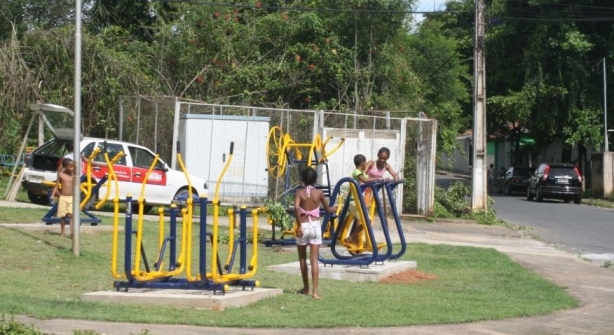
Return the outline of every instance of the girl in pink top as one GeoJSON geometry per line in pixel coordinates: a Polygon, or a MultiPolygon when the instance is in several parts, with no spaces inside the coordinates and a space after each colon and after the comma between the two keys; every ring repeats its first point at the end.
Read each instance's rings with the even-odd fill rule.
{"type": "Polygon", "coordinates": [[[375,161],[369,161],[366,166],[365,171],[370,178],[382,179],[386,171],[392,176],[394,180],[398,180],[399,178],[395,171],[387,162],[390,156],[390,151],[387,147],[383,147],[379,149],[377,156],[379,158],[375,161]]]}
{"type": "Polygon", "coordinates": [[[318,259],[319,247],[322,243],[322,239],[321,224],[319,219],[320,211],[320,203],[326,211],[331,213],[335,211],[336,207],[329,207],[325,197],[322,191],[314,187],[317,179],[317,173],[312,167],[307,167],[301,171],[301,180],[305,187],[296,191],[295,196],[294,209],[297,222],[297,226],[295,234],[299,259],[301,273],[303,281],[303,288],[295,292],[298,294],[309,294],[309,283],[308,279],[306,255],[307,245],[310,244],[310,260],[313,285],[313,298],[320,299],[318,284],[319,268],[318,259]]]}

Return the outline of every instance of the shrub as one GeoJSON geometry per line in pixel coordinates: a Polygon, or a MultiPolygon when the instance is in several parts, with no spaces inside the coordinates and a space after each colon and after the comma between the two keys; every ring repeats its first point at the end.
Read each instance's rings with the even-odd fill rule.
{"type": "Polygon", "coordinates": [[[6,317],[3,313],[0,323],[0,335],[43,335],[43,333],[37,330],[31,325],[29,326],[17,321],[15,321],[13,315],[8,321],[6,317]]]}
{"type": "Polygon", "coordinates": [[[470,186],[460,181],[453,181],[447,190],[439,187],[435,188],[435,201],[433,213],[433,217],[438,218],[463,218],[476,220],[479,224],[491,225],[501,222],[496,216],[496,212],[491,208],[495,201],[488,196],[488,210],[484,211],[477,211],[473,212],[471,208],[471,202],[472,190],[470,186]]]}
{"type": "Polygon", "coordinates": [[[270,221],[274,226],[279,228],[283,231],[289,230],[293,228],[294,224],[294,218],[288,214],[286,205],[285,207],[282,203],[269,199],[264,199],[264,205],[266,209],[267,215],[270,221]]]}
{"type": "MultiPolygon", "coordinates": [[[[453,181],[447,190],[440,187],[435,187],[435,201],[447,210],[445,211],[455,217],[462,217],[471,213],[471,206],[470,202],[471,196],[471,187],[460,181],[453,181]]],[[[447,216],[435,216],[438,217],[449,217],[447,216]]],[[[440,213],[434,213],[435,215],[440,213]]]]}

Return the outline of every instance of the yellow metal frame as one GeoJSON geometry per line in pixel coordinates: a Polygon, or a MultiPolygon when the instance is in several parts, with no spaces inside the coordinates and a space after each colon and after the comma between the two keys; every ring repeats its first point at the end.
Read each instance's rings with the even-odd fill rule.
{"type": "MultiPolygon", "coordinates": [[[[362,233],[359,237],[358,244],[347,242],[346,239],[351,234],[350,229],[355,218],[349,211],[342,226],[342,230],[339,235],[338,243],[346,247],[349,252],[353,253],[372,252],[375,247],[371,244],[371,240],[367,226],[367,222],[362,210],[362,205],[358,199],[358,191],[354,185],[350,183],[350,193],[352,194],[352,198],[356,206],[359,217],[357,220],[357,224],[362,227],[362,233]]],[[[369,219],[372,221],[374,217],[377,206],[371,195],[371,199],[369,202],[366,198],[365,202],[367,202],[369,219]]],[[[383,243],[376,246],[378,250],[387,244],[383,243]]],[[[372,192],[372,189],[368,188],[369,192],[372,192]]]]}
{"type": "Polygon", "coordinates": [[[119,194],[117,189],[118,185],[117,177],[114,171],[113,165],[119,161],[124,155],[122,150],[115,155],[113,159],[109,160],[106,151],[104,154],[105,161],[108,167],[107,178],[106,184],[107,188],[105,195],[102,197],[94,207],[98,211],[107,201],[111,193],[111,189],[113,185],[111,181],[112,176],[115,180],[115,184],[116,194],[114,198],[118,198],[119,194]]]}
{"type": "MultiPolygon", "coordinates": [[[[130,271],[133,278],[140,281],[149,281],[179,275],[185,271],[186,280],[192,282],[203,280],[200,274],[193,274],[192,264],[193,216],[192,184],[188,173],[180,154],[178,154],[178,162],[188,181],[188,197],[186,207],[181,210],[182,214],[181,251],[177,259],[178,266],[172,271],[160,271],[144,272],[141,268],[141,255],[139,247],[142,243],[143,233],[143,215],[145,186],[150,174],[157,162],[159,156],[157,155],[148,170],[141,188],[141,193],[138,199],[138,213],[134,262],[134,268],[130,271]]],[[[216,261],[211,261],[211,272],[206,274],[207,278],[218,284],[223,284],[233,281],[251,278],[256,274],[258,267],[257,257],[258,253],[258,209],[253,209],[252,213],[253,219],[253,247],[252,256],[249,263],[249,272],[242,274],[219,274],[216,261]]],[[[118,273],[117,269],[118,253],[119,221],[119,191],[117,177],[113,169],[113,161],[109,159],[105,152],[105,160],[109,168],[109,178],[107,182],[114,183],[115,187],[113,233],[111,271],[114,278],[123,279],[127,277],[125,273],[118,273]]],[[[218,196],[221,181],[232,159],[231,153],[218,179],[213,202],[213,226],[212,255],[218,255],[218,236],[220,200],[218,196]]],[[[164,210],[161,206],[158,211],[159,217],[159,233],[158,250],[162,247],[164,240],[165,223],[164,216],[164,210]]],[[[235,222],[232,214],[229,229],[229,254],[225,265],[229,265],[233,250],[235,237],[234,232],[235,222]]],[[[156,263],[161,263],[163,259],[156,259],[156,263]]],[[[255,285],[259,287],[260,283],[256,281],[255,285]]],[[[227,292],[227,286],[223,289],[227,292]]],[[[120,159],[116,155],[115,159],[120,159]]],[[[108,193],[104,198],[108,198],[108,193]]],[[[247,208],[243,204],[242,208],[247,208]]]]}
{"type": "MultiPolygon", "coordinates": [[[[100,151],[100,148],[96,147],[87,159],[88,167],[86,170],[86,180],[79,185],[80,191],[84,194],[84,198],[80,201],[80,209],[83,209],[91,197],[92,190],[93,186],[91,175],[92,175],[91,168],[91,164],[93,160],[100,151]]],[[[56,181],[50,182],[44,180],[41,184],[50,188],[54,188],[58,182],[56,181]]],[[[58,187],[61,188],[61,184],[59,184],[58,187]]]]}
{"type": "Polygon", "coordinates": [[[320,157],[316,163],[328,162],[328,157],[334,153],[344,144],[345,138],[341,138],[337,146],[327,151],[326,147],[333,136],[329,136],[323,141],[321,135],[317,134],[311,143],[297,143],[290,135],[286,133],[278,126],[271,127],[267,139],[267,145],[266,150],[268,169],[269,173],[272,177],[277,179],[283,176],[287,167],[287,161],[286,154],[293,152],[295,157],[300,161],[306,153],[307,161],[311,165],[314,161],[314,157],[315,153],[320,153],[320,157]],[[309,152],[303,153],[303,152],[307,147],[309,152]]]}
{"type": "MultiPolygon", "coordinates": [[[[252,256],[249,267],[250,271],[244,274],[234,273],[224,274],[220,275],[217,262],[211,261],[211,273],[206,274],[216,283],[225,283],[233,281],[252,278],[256,274],[258,266],[257,262],[258,250],[258,209],[252,210],[253,224],[253,237],[252,246],[253,244],[252,256]]],[[[213,204],[213,222],[212,255],[218,255],[218,244],[219,222],[219,209],[220,205],[219,194],[219,189],[223,178],[232,160],[232,149],[227,160],[217,180],[213,204]]],[[[229,226],[229,255],[225,264],[228,265],[232,254],[234,243],[234,215],[230,215],[231,219],[229,226]]],[[[242,205],[240,209],[246,209],[246,205],[242,205]]],[[[259,286],[258,281],[255,286],[259,286]]]]}
{"type": "MultiPolygon", "coordinates": [[[[109,192],[112,183],[115,187],[115,196],[113,200],[114,208],[113,226],[112,249],[111,271],[114,278],[118,279],[122,279],[126,278],[126,274],[119,274],[117,271],[118,245],[119,229],[119,186],[116,173],[115,173],[112,162],[108,157],[108,155],[105,151],[104,157],[108,168],[107,191],[109,192]]],[[[122,156],[124,152],[119,152],[116,156],[116,158],[122,156]]]]}

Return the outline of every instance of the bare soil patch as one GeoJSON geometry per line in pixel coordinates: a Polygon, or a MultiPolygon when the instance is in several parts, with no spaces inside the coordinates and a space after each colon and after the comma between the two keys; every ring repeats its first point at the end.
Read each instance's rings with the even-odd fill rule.
{"type": "Polygon", "coordinates": [[[403,284],[409,284],[427,280],[436,280],[437,276],[430,274],[418,271],[414,269],[404,271],[382,279],[378,282],[382,283],[403,284]]]}

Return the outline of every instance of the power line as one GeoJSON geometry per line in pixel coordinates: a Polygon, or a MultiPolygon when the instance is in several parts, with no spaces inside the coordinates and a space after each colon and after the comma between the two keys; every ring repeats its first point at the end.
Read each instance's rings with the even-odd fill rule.
{"type": "MultiPolygon", "coordinates": [[[[584,8],[589,9],[593,9],[604,10],[602,9],[610,10],[614,11],[614,7],[603,7],[599,6],[583,5],[574,4],[561,2],[557,1],[558,2],[540,2],[540,4],[536,6],[532,6],[530,7],[537,8],[546,5],[562,7],[567,7],[571,8],[584,9],[584,8]]],[[[507,2],[513,2],[523,4],[527,4],[527,0],[507,0],[507,2]]]]}
{"type": "Polygon", "coordinates": [[[505,16],[496,16],[497,18],[513,20],[524,21],[530,21],[553,22],[610,22],[614,21],[614,17],[608,18],[571,18],[573,17],[567,18],[541,18],[537,17],[533,18],[527,17],[505,16]]]}
{"type": "Polygon", "coordinates": [[[614,7],[608,7],[574,4],[562,2],[540,2],[539,5],[531,6],[527,4],[526,0],[506,0],[507,7],[500,12],[503,15],[490,14],[494,17],[503,18],[511,20],[533,21],[552,22],[605,22],[614,21],[614,7]],[[522,6],[514,6],[514,4],[519,4],[522,6]]]}
{"type": "Polygon", "coordinates": [[[215,7],[221,7],[245,9],[258,10],[288,11],[309,12],[320,12],[343,13],[354,13],[377,14],[385,15],[388,14],[439,14],[462,13],[469,13],[473,11],[424,11],[402,10],[369,9],[355,9],[303,7],[293,6],[261,6],[245,4],[229,3],[220,3],[206,2],[195,0],[154,0],[159,2],[176,3],[188,3],[202,6],[215,7]]]}

